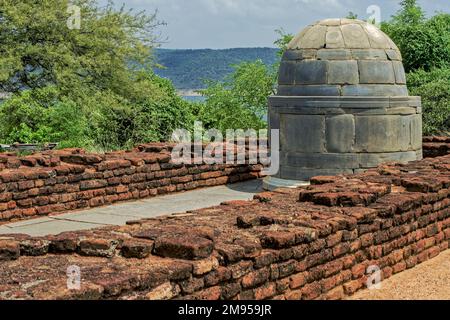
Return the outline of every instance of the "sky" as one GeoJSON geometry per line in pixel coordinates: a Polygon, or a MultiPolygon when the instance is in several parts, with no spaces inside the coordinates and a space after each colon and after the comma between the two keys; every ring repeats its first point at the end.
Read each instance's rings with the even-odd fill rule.
{"type": "MultiPolygon", "coordinates": [[[[347,16],[349,11],[357,13],[359,18],[366,20],[371,16],[365,12],[369,6],[376,5],[380,8],[381,20],[388,20],[399,8],[399,0],[112,0],[117,5],[125,4],[126,8],[132,8],[139,11],[144,10],[151,13],[158,9],[158,19],[164,21],[167,25],[159,27],[160,38],[166,40],[162,43],[161,48],[193,49],[206,48],[218,49],[242,47],[274,47],[273,42],[278,38],[274,30],[281,28],[290,33],[297,33],[304,27],[318,20],[329,18],[339,18],[347,16]]],[[[438,11],[450,13],[450,0],[418,0],[420,4],[429,16],[438,11]]]]}

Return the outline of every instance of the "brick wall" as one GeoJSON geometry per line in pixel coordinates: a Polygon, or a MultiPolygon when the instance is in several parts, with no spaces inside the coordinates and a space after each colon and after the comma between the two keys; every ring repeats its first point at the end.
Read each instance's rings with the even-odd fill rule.
{"type": "Polygon", "coordinates": [[[436,157],[443,156],[447,154],[450,154],[450,137],[441,137],[432,136],[428,137],[424,137],[423,142],[424,140],[423,147],[424,157],[436,157]]]}
{"type": "Polygon", "coordinates": [[[25,236],[8,236],[0,238],[0,287],[4,299],[47,299],[51,298],[74,299],[283,299],[340,299],[366,287],[367,267],[374,265],[380,267],[383,280],[434,257],[448,248],[450,239],[450,155],[404,164],[387,164],[357,175],[321,177],[314,178],[311,186],[297,189],[285,189],[256,195],[254,201],[231,201],[219,206],[155,219],[129,222],[127,226],[68,233],[44,238],[33,238],[25,236]],[[80,268],[82,281],[80,290],[67,290],[67,267],[74,265],[80,268]],[[12,273],[15,281],[10,281],[12,273]]]}
{"type": "Polygon", "coordinates": [[[259,165],[175,165],[170,160],[170,153],[173,146],[169,144],[147,144],[127,152],[116,152],[104,154],[91,154],[79,149],[69,149],[57,151],[50,151],[22,157],[12,153],[0,154],[0,222],[58,213],[73,210],[112,204],[117,202],[143,198],[175,192],[220,185],[257,178],[261,169],[259,165]]]}

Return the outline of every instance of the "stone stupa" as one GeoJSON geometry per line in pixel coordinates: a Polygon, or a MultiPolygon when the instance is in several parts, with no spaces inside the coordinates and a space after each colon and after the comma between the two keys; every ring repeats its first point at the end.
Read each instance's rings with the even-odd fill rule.
{"type": "Polygon", "coordinates": [[[348,173],[357,173],[376,166],[383,162],[398,161],[404,162],[422,159],[422,114],[420,97],[410,97],[408,93],[401,54],[394,42],[374,25],[359,20],[347,19],[326,19],[307,27],[293,38],[283,56],[279,72],[278,90],[277,95],[269,97],[269,128],[280,130],[280,170],[277,175],[267,178],[265,182],[266,189],[273,189],[279,187],[300,185],[314,176],[348,173]]]}

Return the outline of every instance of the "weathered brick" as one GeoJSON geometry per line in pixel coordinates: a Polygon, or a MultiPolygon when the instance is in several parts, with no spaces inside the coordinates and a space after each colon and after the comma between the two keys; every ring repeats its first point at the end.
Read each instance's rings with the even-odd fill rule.
{"type": "Polygon", "coordinates": [[[134,258],[143,259],[149,256],[153,250],[154,242],[150,241],[145,242],[143,241],[129,240],[125,240],[121,246],[121,255],[127,258],[134,258]]]}
{"type": "Polygon", "coordinates": [[[184,259],[191,260],[197,260],[208,257],[211,255],[213,248],[213,243],[210,239],[203,238],[196,236],[178,235],[174,236],[168,235],[164,235],[157,238],[155,242],[155,246],[154,248],[155,254],[165,257],[184,259]]]}
{"type": "Polygon", "coordinates": [[[242,287],[245,289],[251,288],[255,287],[264,283],[269,279],[270,273],[270,272],[268,268],[264,268],[253,272],[251,272],[243,277],[242,280],[242,287]]]}
{"type": "Polygon", "coordinates": [[[15,260],[19,258],[20,254],[20,246],[19,242],[11,240],[0,240],[0,261],[6,261],[15,260]]]}

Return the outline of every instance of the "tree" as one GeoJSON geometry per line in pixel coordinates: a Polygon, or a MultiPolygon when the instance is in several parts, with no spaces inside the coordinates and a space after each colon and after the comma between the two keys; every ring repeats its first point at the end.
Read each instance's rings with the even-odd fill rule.
{"type": "Polygon", "coordinates": [[[116,9],[111,1],[101,8],[95,0],[26,0],[22,1],[0,0],[0,90],[13,93],[12,97],[0,106],[0,139],[6,142],[59,142],[61,146],[85,147],[103,150],[130,147],[137,143],[165,140],[176,128],[189,126],[193,123],[190,105],[177,96],[171,83],[154,75],[152,49],[158,44],[154,29],[161,24],[156,18],[156,12],[148,15],[144,12],[134,12],[124,8],[116,9]],[[81,20],[80,29],[69,28],[67,22],[71,14],[69,5],[79,6],[81,20]]]}
{"type": "Polygon", "coordinates": [[[206,98],[205,104],[199,113],[199,118],[204,124],[204,128],[214,128],[223,131],[227,129],[260,129],[266,126],[264,118],[267,112],[267,97],[274,92],[274,85],[275,75],[272,68],[265,65],[260,59],[254,62],[244,62],[238,65],[234,66],[235,70],[224,82],[213,82],[209,83],[208,88],[201,91],[206,98]]]}
{"type": "Polygon", "coordinates": [[[432,134],[446,135],[450,134],[450,68],[444,68],[442,69],[432,69],[429,73],[423,70],[419,70],[414,72],[410,72],[407,76],[408,87],[411,95],[421,96],[422,100],[423,114],[423,130],[425,135],[434,135],[432,134]]]}
{"type": "Polygon", "coordinates": [[[418,5],[416,0],[404,0],[400,2],[401,8],[393,18],[394,22],[399,23],[415,25],[419,24],[425,20],[425,14],[421,7],[418,5]]]}
{"type": "Polygon", "coordinates": [[[401,8],[395,16],[389,21],[382,23],[382,30],[389,35],[398,46],[403,55],[404,65],[407,72],[424,68],[427,72],[433,68],[449,67],[450,63],[449,59],[450,53],[450,14],[439,13],[430,19],[425,19],[425,14],[415,0],[406,0],[401,2],[401,8]]]}
{"type": "Polygon", "coordinates": [[[72,93],[81,88],[89,88],[93,90],[111,90],[121,95],[129,95],[135,92],[133,85],[136,75],[135,70],[152,70],[151,48],[156,44],[154,29],[161,23],[156,20],[156,13],[148,15],[143,12],[136,13],[123,9],[115,10],[111,1],[105,7],[99,7],[95,0],[48,0],[44,1],[28,0],[21,1],[11,0],[0,0],[0,90],[13,93],[26,89],[42,88],[49,85],[55,86],[65,93],[72,93]],[[81,29],[70,29],[67,23],[72,13],[67,12],[70,4],[80,7],[81,29]]]}
{"type": "Polygon", "coordinates": [[[450,30],[450,15],[445,13],[438,13],[434,16],[427,19],[424,12],[415,0],[405,0],[400,3],[401,8],[391,20],[382,24],[382,30],[389,35],[398,46],[403,56],[403,63],[407,72],[407,83],[411,95],[417,95],[422,97],[424,128],[424,134],[449,134],[450,128],[450,30]]]}
{"type": "Polygon", "coordinates": [[[287,48],[287,47],[290,42],[294,37],[294,35],[290,33],[286,33],[284,29],[282,28],[280,28],[275,30],[279,37],[279,38],[273,43],[279,48],[278,55],[280,58],[284,52],[287,48]]]}

